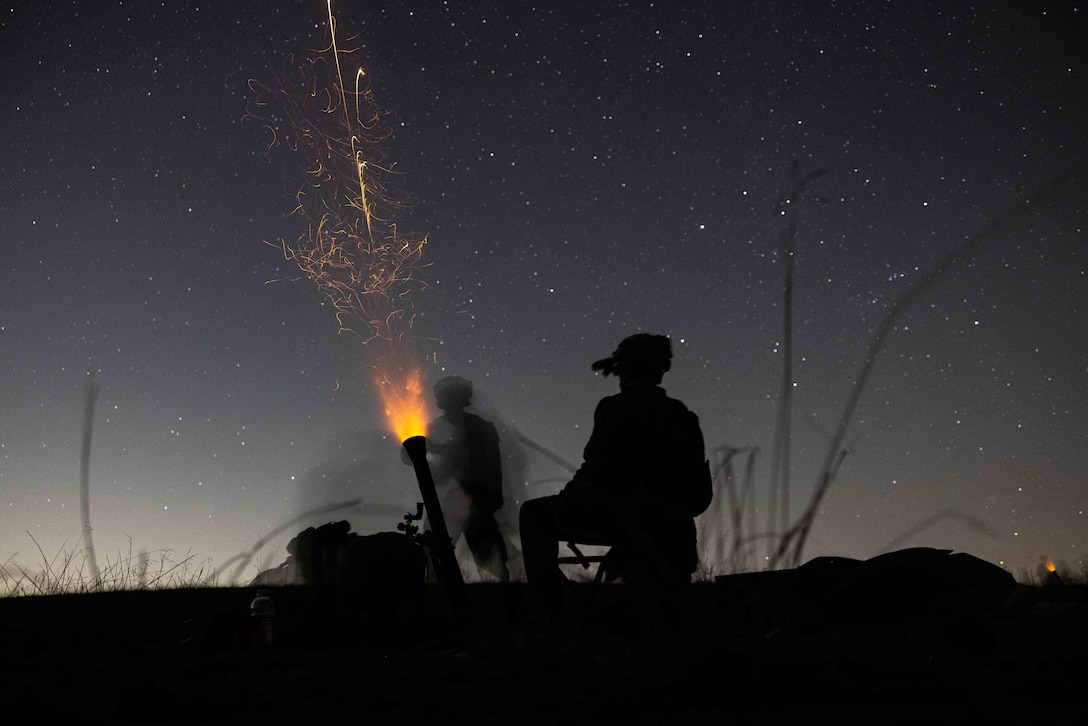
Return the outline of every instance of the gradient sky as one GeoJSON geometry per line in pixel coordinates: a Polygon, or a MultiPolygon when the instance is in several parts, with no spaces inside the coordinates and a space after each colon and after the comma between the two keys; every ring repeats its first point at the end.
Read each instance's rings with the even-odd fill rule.
{"type": "MultiPolygon", "coordinates": [[[[426,234],[427,292],[417,298],[417,353],[429,382],[452,372],[475,381],[479,411],[571,462],[579,461],[596,401],[617,387],[588,368],[634,331],[669,333],[677,356],[664,386],[699,414],[709,447],[760,445],[755,482],[765,500],[782,360],[781,230],[796,214],[793,510],[801,510],[874,333],[892,302],[967,238],[991,226],[993,240],[952,271],[903,316],[881,353],[845,439],[850,451],[816,522],[806,555],[870,556],[889,546],[945,546],[1018,568],[1032,568],[1043,553],[1077,568],[1088,559],[1088,244],[1084,233],[1088,68],[1085,11],[1074,3],[470,2],[336,3],[340,34],[351,37],[394,132],[386,148],[399,173],[393,183],[419,201],[399,222],[403,233],[426,234]],[[802,173],[830,168],[780,216],[795,161],[802,173]],[[992,224],[1036,194],[1016,224],[992,224]],[[1052,179],[1073,173],[1059,194],[1036,193],[1052,179]]],[[[359,340],[343,334],[312,284],[286,281],[293,269],[267,241],[296,238],[303,221],[290,215],[306,161],[284,150],[266,154],[262,129],[244,122],[250,77],[269,82],[288,67],[288,57],[327,42],[323,2],[212,2],[20,3],[0,15],[3,144],[0,166],[0,560],[31,564],[80,540],[79,459],[87,371],[100,381],[91,466],[91,513],[99,559],[142,548],[219,564],[305,509],[352,496],[368,502],[352,519],[361,531],[391,530],[418,497],[395,440],[384,433],[359,340]]],[[[531,451],[522,479],[559,478],[564,472],[531,451]]],[[[274,539],[264,556],[279,561],[288,534],[274,539]]],[[[526,490],[551,494],[555,480],[526,490]]]]}

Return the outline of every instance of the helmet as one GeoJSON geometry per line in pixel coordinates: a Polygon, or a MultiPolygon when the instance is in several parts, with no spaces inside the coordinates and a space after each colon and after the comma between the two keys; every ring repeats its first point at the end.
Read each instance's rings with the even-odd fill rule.
{"type": "Polygon", "coordinates": [[[670,370],[672,357],[671,340],[668,336],[640,333],[624,338],[610,357],[592,363],[592,370],[601,372],[606,376],[614,374],[619,375],[646,375],[660,379],[661,375],[670,370]]]}

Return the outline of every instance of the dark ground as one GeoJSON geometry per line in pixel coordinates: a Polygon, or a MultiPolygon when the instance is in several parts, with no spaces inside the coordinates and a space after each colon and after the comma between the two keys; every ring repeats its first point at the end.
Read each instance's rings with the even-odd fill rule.
{"type": "MultiPolygon", "coordinates": [[[[0,599],[0,688],[9,712],[83,721],[273,723],[344,716],[372,723],[827,723],[1088,723],[1088,595],[1084,586],[1019,587],[999,612],[983,613],[960,602],[940,601],[903,609],[869,602],[837,612],[822,610],[792,592],[787,575],[739,575],[695,586],[668,626],[662,617],[649,633],[617,632],[600,621],[584,624],[572,594],[568,622],[550,628],[517,624],[507,617],[521,596],[521,585],[469,585],[472,614],[467,626],[451,627],[441,591],[429,585],[421,608],[405,619],[347,616],[330,593],[312,588],[273,588],[278,643],[266,651],[250,647],[248,610],[252,589],[203,589],[0,599]]],[[[624,585],[605,585],[597,609],[615,613],[627,600],[624,585]]]]}

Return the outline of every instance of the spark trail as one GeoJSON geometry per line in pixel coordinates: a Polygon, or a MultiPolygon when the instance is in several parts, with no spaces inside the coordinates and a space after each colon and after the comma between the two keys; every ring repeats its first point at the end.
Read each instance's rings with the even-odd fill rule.
{"type": "Polygon", "coordinates": [[[409,195],[394,193],[386,184],[395,171],[382,146],[392,133],[370,87],[369,76],[358,66],[345,84],[344,67],[355,51],[339,48],[331,4],[328,0],[328,45],[296,62],[289,76],[272,86],[250,79],[252,98],[246,117],[263,125],[271,134],[269,149],[283,145],[306,156],[309,164],[293,212],[305,218],[308,226],[293,243],[281,239],[277,245],[334,309],[341,331],[357,334],[366,347],[390,428],[402,439],[422,433],[427,418],[421,392],[421,371],[410,355],[414,297],[427,287],[418,274],[427,239],[399,236],[395,217],[412,205],[409,195]]]}

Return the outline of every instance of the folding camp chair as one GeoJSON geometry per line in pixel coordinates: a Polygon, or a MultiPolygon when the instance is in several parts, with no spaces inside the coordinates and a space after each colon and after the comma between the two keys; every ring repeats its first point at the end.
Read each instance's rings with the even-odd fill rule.
{"type": "Polygon", "coordinates": [[[597,620],[595,608],[598,592],[602,584],[617,577],[610,567],[611,542],[596,534],[588,532],[565,532],[559,541],[566,542],[569,555],[560,556],[557,562],[561,565],[578,565],[584,570],[588,570],[596,564],[597,570],[589,587],[589,593],[585,593],[580,583],[564,577],[575,597],[582,606],[583,614],[580,630],[584,630],[591,620],[597,620]],[[586,554],[578,546],[609,547],[608,551],[601,554],[586,554]]]}
{"type": "MultiPolygon", "coordinates": [[[[587,595],[568,579],[572,589],[585,611],[581,626],[583,631],[591,620],[599,621],[597,609],[600,586],[604,583],[623,577],[627,587],[623,595],[625,600],[641,601],[645,620],[641,626],[652,630],[668,601],[676,596],[690,580],[689,574],[679,571],[658,547],[653,537],[646,534],[651,528],[664,526],[669,521],[668,510],[661,502],[648,498],[632,499],[624,513],[626,522],[625,543],[620,552],[612,546],[615,542],[611,535],[568,527],[561,530],[558,540],[565,543],[571,554],[559,557],[557,563],[578,565],[587,571],[595,563],[598,567],[587,595]],[[588,555],[580,549],[580,546],[609,547],[606,553],[588,555]]],[[[695,535],[693,522],[686,515],[673,513],[673,525],[690,527],[692,543],[695,535]]]]}
{"type": "Polygon", "coordinates": [[[557,561],[561,565],[577,565],[587,571],[595,564],[597,569],[587,595],[583,594],[575,583],[566,578],[574,594],[585,610],[581,626],[582,631],[590,621],[597,618],[594,607],[601,584],[616,577],[610,571],[610,559],[612,543],[598,533],[568,531],[561,534],[560,541],[564,541],[571,554],[566,556],[560,556],[557,561]],[[586,554],[578,546],[609,547],[608,551],[601,554],[586,554]]]}

